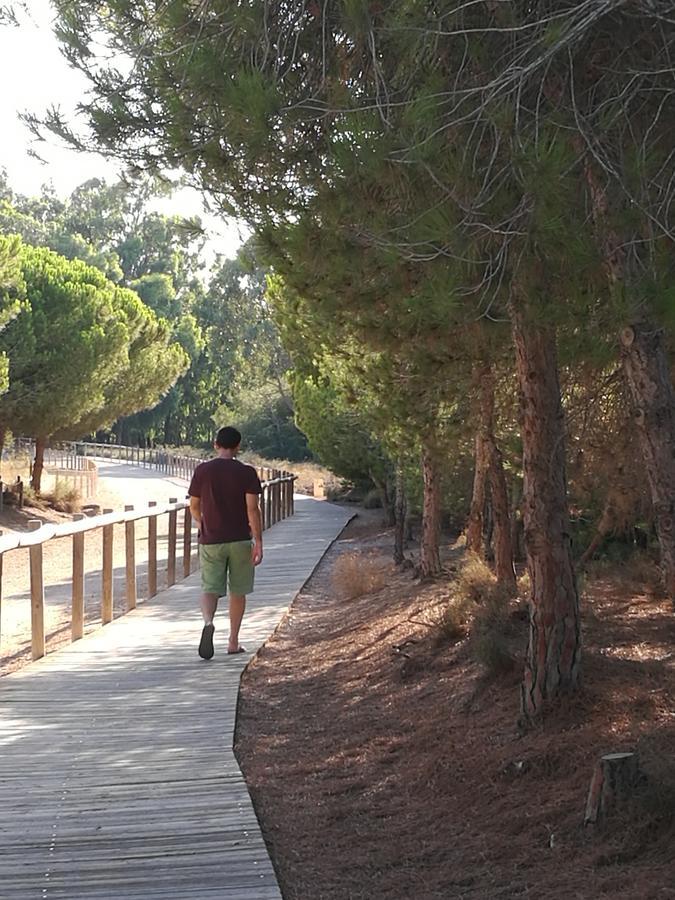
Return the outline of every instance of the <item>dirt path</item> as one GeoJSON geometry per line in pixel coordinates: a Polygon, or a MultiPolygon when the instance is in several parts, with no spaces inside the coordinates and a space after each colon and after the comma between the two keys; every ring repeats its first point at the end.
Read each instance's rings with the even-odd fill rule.
{"type": "Polygon", "coordinates": [[[672,900],[675,896],[675,761],[674,658],[675,623],[669,603],[652,597],[619,573],[588,586],[584,598],[584,688],[569,709],[547,719],[540,730],[524,734],[517,729],[519,683],[528,622],[517,608],[511,626],[512,669],[490,676],[465,639],[450,639],[437,627],[439,610],[448,602],[450,578],[423,586],[388,562],[392,537],[360,522],[352,524],[323,560],[284,621],[244,674],[240,699],[236,747],[286,900],[572,900],[672,900]],[[603,831],[583,830],[583,811],[593,766],[600,754],[637,748],[647,780],[632,802],[603,831]],[[337,560],[356,551],[362,569],[378,558],[387,567],[385,585],[375,592],[348,600],[333,576],[337,560]]]}
{"type": "MultiPolygon", "coordinates": [[[[27,548],[5,553],[2,581],[2,606],[0,614],[0,674],[6,674],[29,661],[30,635],[29,559],[27,548]]],[[[188,483],[153,471],[106,460],[99,463],[99,491],[94,501],[104,508],[123,509],[126,504],[141,508],[153,499],[160,505],[173,497],[184,499],[188,483]]],[[[58,643],[69,640],[71,587],[72,543],[70,538],[48,540],[43,549],[45,592],[45,627],[49,646],[52,650],[58,643]]],[[[85,535],[85,616],[90,629],[100,618],[101,579],[100,574],[102,559],[101,531],[98,529],[85,535]]],[[[124,525],[114,528],[114,599],[115,616],[123,611],[125,578],[124,525]]],[[[147,519],[137,523],[137,558],[139,585],[139,596],[143,596],[147,583],[147,519]]],[[[162,561],[166,559],[168,516],[161,516],[158,523],[159,588],[165,584],[166,574],[162,561]]],[[[34,514],[52,522],[55,515],[41,515],[39,511],[34,514]]],[[[179,520],[179,545],[182,525],[179,520]]]]}

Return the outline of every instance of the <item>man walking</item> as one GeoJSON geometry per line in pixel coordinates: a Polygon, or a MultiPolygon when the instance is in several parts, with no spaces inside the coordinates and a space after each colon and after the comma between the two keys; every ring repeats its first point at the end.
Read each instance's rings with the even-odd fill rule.
{"type": "Polygon", "coordinates": [[[261,518],[258,498],[262,489],[255,469],[236,460],[242,436],[235,428],[225,426],[218,431],[214,443],[217,457],[201,464],[195,469],[189,489],[191,514],[198,526],[202,589],[201,604],[204,625],[198,651],[203,660],[214,656],[214,618],[219,598],[229,592],[230,633],[227,652],[231,654],[245,652],[239,641],[239,631],[246,606],[246,595],[252,591],[254,583],[254,569],[263,559],[261,518]]]}

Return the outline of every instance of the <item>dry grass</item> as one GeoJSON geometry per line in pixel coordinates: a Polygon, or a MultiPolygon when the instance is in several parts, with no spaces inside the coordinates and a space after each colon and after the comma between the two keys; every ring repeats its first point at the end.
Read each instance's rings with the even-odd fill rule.
{"type": "Polygon", "coordinates": [[[626,560],[614,560],[607,557],[589,561],[585,571],[586,581],[590,584],[609,578],[617,578],[629,585],[636,591],[642,591],[657,598],[664,598],[664,585],[661,571],[657,563],[649,552],[641,550],[635,550],[626,560]]]}
{"type": "Polygon", "coordinates": [[[387,582],[387,572],[388,564],[383,558],[370,553],[358,552],[349,552],[341,555],[334,564],[331,577],[332,586],[342,599],[352,599],[381,590],[387,582]]]}
{"type": "Polygon", "coordinates": [[[513,647],[513,637],[520,634],[520,629],[514,628],[513,612],[507,596],[496,591],[494,595],[478,608],[473,619],[471,629],[471,649],[473,657],[483,666],[486,675],[493,677],[513,670],[518,660],[513,647]]]}
{"type": "Polygon", "coordinates": [[[24,481],[29,480],[31,461],[29,454],[22,453],[18,453],[3,459],[0,465],[0,475],[3,482],[8,483],[16,482],[18,476],[24,481]]]}
{"type": "Polygon", "coordinates": [[[48,505],[48,501],[36,492],[29,483],[24,483],[23,496],[24,506],[28,506],[40,509],[46,509],[48,505]]]}
{"type": "Polygon", "coordinates": [[[469,630],[472,617],[474,603],[469,599],[452,595],[449,600],[433,617],[433,624],[437,632],[437,636],[441,642],[454,642],[466,636],[469,630]]]}
{"type": "Polygon", "coordinates": [[[244,463],[258,467],[262,466],[279,469],[295,474],[298,477],[294,487],[297,492],[313,496],[315,482],[323,482],[327,494],[341,488],[341,481],[331,471],[316,463],[310,462],[292,462],[288,460],[265,459],[253,453],[245,452],[240,457],[244,463]]]}
{"type": "MultiPolygon", "coordinates": [[[[469,635],[470,639],[468,645],[471,656],[480,664],[488,678],[513,670],[517,658],[513,647],[514,637],[520,636],[520,630],[513,619],[518,617],[519,603],[512,602],[509,592],[500,584],[487,564],[474,553],[468,553],[461,562],[454,581],[449,585],[449,595],[434,617],[434,625],[438,643],[454,643],[469,635]]],[[[528,579],[522,578],[518,594],[523,595],[528,590],[528,579]]]]}
{"type": "Polygon", "coordinates": [[[68,481],[57,478],[53,488],[50,492],[43,494],[42,498],[47,501],[54,510],[64,513],[72,514],[80,511],[82,506],[82,498],[80,492],[74,487],[69,485],[68,481]]]}
{"type": "Polygon", "coordinates": [[[476,554],[470,551],[463,559],[456,577],[455,590],[458,597],[480,603],[492,599],[497,589],[497,581],[489,566],[476,554]]]}

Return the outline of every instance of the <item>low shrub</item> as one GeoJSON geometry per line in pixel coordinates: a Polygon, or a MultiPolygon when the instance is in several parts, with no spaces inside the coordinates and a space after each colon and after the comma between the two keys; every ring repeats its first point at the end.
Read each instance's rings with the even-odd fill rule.
{"type": "Polygon", "coordinates": [[[378,509],[382,508],[382,499],[381,492],[375,488],[368,491],[363,500],[362,504],[365,509],[378,509]]]}
{"type": "Polygon", "coordinates": [[[448,642],[453,643],[465,637],[469,630],[474,604],[472,600],[467,598],[453,597],[449,603],[438,613],[434,622],[439,640],[443,643],[448,642]]]}
{"type": "Polygon", "coordinates": [[[43,495],[43,497],[55,511],[72,514],[80,511],[82,504],[82,499],[79,491],[67,482],[57,478],[52,491],[43,495]]]}
{"type": "Polygon", "coordinates": [[[644,591],[656,597],[665,597],[662,573],[653,554],[649,550],[637,549],[629,557],[619,562],[605,558],[592,560],[586,565],[585,574],[589,583],[610,577],[619,576],[622,582],[632,584],[636,589],[644,591]]]}
{"type": "MultiPolygon", "coordinates": [[[[471,654],[485,669],[488,675],[493,676],[512,670],[515,662],[510,646],[514,633],[513,614],[522,600],[518,599],[514,606],[511,589],[500,584],[487,564],[476,554],[470,553],[464,558],[452,587],[452,600],[443,611],[438,622],[439,633],[450,640],[456,640],[469,633],[469,647],[471,654]]],[[[529,592],[529,579],[526,575],[519,582],[519,594],[521,598],[529,592]]]]}
{"type": "Polygon", "coordinates": [[[455,592],[459,598],[472,600],[476,603],[480,603],[491,598],[497,584],[495,576],[487,564],[476,554],[472,552],[467,554],[457,575],[455,592]]]}
{"type": "Polygon", "coordinates": [[[360,552],[348,552],[343,554],[335,561],[331,575],[331,582],[334,589],[345,599],[353,599],[379,590],[385,586],[387,579],[387,564],[385,560],[372,554],[360,552]]]}
{"type": "Polygon", "coordinates": [[[483,665],[488,675],[494,676],[508,672],[514,668],[515,660],[510,648],[510,640],[513,635],[513,628],[509,598],[507,594],[496,589],[492,595],[475,612],[471,627],[471,645],[474,658],[483,665]]]}

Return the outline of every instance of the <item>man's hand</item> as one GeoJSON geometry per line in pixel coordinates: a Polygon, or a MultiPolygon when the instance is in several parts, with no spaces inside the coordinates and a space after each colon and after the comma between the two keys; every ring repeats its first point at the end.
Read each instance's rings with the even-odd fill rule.
{"type": "Polygon", "coordinates": [[[252,554],[252,562],[254,566],[259,565],[263,559],[262,536],[262,527],[261,516],[257,494],[250,494],[246,494],[247,515],[253,541],[252,554]]]}
{"type": "Polygon", "coordinates": [[[255,541],[252,547],[252,565],[257,566],[262,562],[263,556],[263,549],[261,541],[255,541]]]}
{"type": "Polygon", "coordinates": [[[199,533],[201,530],[201,499],[198,497],[190,496],[189,503],[190,511],[199,533]]]}

